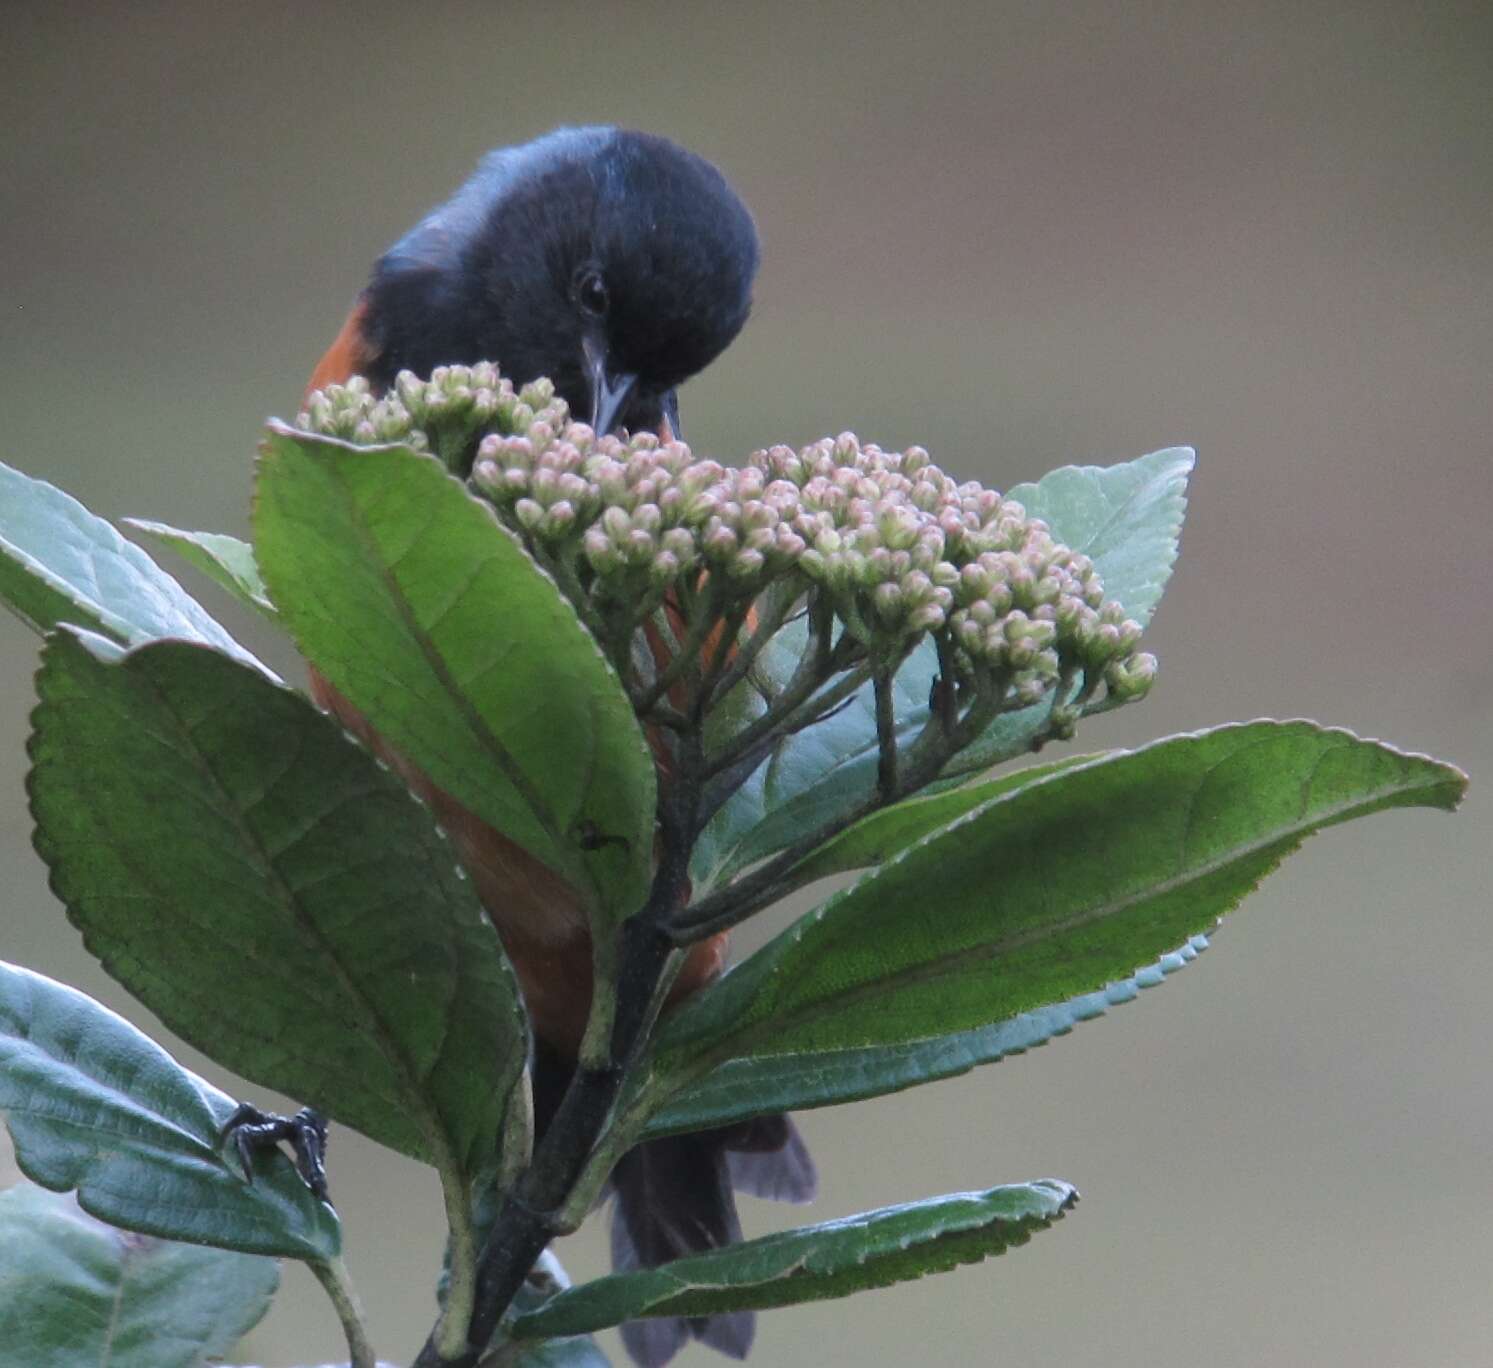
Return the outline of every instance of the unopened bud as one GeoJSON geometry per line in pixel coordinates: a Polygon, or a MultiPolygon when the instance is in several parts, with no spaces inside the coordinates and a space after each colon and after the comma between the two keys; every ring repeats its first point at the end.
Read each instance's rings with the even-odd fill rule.
{"type": "Polygon", "coordinates": [[[1135,701],[1145,696],[1153,685],[1157,671],[1157,662],[1155,656],[1148,653],[1140,653],[1121,660],[1112,661],[1105,669],[1105,681],[1110,694],[1119,702],[1135,701]]]}

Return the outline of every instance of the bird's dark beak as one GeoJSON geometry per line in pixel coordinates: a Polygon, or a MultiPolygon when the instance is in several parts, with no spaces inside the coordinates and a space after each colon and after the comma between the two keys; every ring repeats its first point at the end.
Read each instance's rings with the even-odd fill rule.
{"type": "Polygon", "coordinates": [[[661,418],[658,435],[662,441],[682,441],[683,437],[676,391],[671,389],[664,394],[660,400],[661,418]]]}
{"type": "Polygon", "coordinates": [[[602,435],[612,432],[637,382],[637,374],[612,372],[608,366],[605,346],[587,338],[584,351],[591,402],[590,425],[597,434],[602,435]]]}

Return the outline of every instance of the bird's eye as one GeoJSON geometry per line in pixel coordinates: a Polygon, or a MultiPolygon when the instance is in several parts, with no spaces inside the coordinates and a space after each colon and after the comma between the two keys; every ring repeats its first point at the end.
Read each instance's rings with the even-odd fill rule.
{"type": "Polygon", "coordinates": [[[575,294],[577,302],[583,311],[594,317],[604,316],[608,308],[608,296],[605,284],[600,273],[591,268],[579,275],[576,281],[575,294]]]}

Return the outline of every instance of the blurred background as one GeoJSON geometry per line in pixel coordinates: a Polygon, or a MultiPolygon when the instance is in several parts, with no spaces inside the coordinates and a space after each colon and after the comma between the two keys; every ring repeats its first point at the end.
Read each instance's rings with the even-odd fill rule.
{"type": "MultiPolygon", "coordinates": [[[[1476,782],[1461,816],[1399,812],[1324,834],[1263,886],[1186,974],[1053,1046],[963,1079],[803,1120],[824,1172],[815,1220],[958,1188],[1061,1175],[1086,1195],[1062,1226],[998,1262],[900,1288],[762,1317],[753,1364],[837,1364],[1464,1365],[1493,1359],[1493,1093],[1488,775],[1493,774],[1493,400],[1493,12],[1483,5],[1341,3],[664,5],[6,4],[0,114],[0,458],[68,488],[96,511],[246,535],[252,452],[264,417],[289,414],[375,256],[463,178],[483,151],[567,122],[612,121],[665,133],[718,161],[755,211],[765,248],[754,316],[735,347],[681,396],[694,446],[728,461],[770,441],[802,442],[849,427],[887,446],[922,441],[950,471],[1004,487],[1070,461],[1108,463],[1181,442],[1200,449],[1180,565],[1149,637],[1163,674],[1147,705],[1087,724],[1079,745],[1125,745],[1234,718],[1307,715],[1459,762],[1476,782]]],[[[333,1187],[382,1355],[406,1362],[428,1329],[440,1235],[431,1174],[339,1129],[332,1138],[333,1187]]],[[[36,642],[12,619],[0,620],[0,954],[92,992],[156,1030],[84,954],[32,855],[21,781],[36,642]]],[[[305,1270],[288,1268],[280,1300],[237,1357],[277,1368],[344,1354],[334,1319],[305,1270]]],[[[180,576],[282,671],[300,676],[293,654],[185,568],[180,576]]],[[[601,1223],[561,1246],[576,1276],[604,1267],[601,1223]]],[[[748,1202],[750,1232],[799,1222],[805,1213],[748,1202]]],[[[238,1096],[277,1101],[182,1049],[182,1056],[238,1096]]]]}

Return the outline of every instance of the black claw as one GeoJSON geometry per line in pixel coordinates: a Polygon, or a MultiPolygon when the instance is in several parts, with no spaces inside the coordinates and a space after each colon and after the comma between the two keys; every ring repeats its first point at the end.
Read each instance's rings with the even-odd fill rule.
{"type": "Polygon", "coordinates": [[[220,1144],[231,1137],[242,1164],[246,1181],[253,1183],[253,1166],[255,1155],[288,1140],[294,1151],[297,1171],[317,1199],[329,1202],[325,1165],[327,1130],[325,1119],[312,1108],[304,1108],[289,1118],[261,1111],[250,1103],[240,1103],[226,1121],[220,1131],[220,1144]]]}

